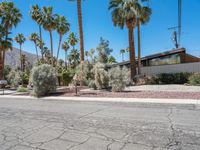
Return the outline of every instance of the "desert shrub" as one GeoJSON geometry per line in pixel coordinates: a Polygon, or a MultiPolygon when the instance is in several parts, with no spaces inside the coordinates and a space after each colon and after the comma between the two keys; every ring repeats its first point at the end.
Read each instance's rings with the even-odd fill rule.
{"type": "Polygon", "coordinates": [[[69,84],[69,82],[70,84],[73,78],[74,74],[72,71],[68,70],[64,70],[62,73],[62,79],[65,86],[68,86],[69,84]]]}
{"type": "Polygon", "coordinates": [[[3,74],[6,80],[7,80],[7,78],[12,69],[11,68],[9,65],[5,65],[4,69],[3,74]]]}
{"type": "Polygon", "coordinates": [[[130,79],[130,73],[126,67],[120,68],[121,67],[116,67],[109,70],[109,80],[110,84],[112,87],[112,91],[116,92],[120,92],[124,90],[126,86],[130,84],[131,80],[130,79]]]}
{"type": "Polygon", "coordinates": [[[108,72],[105,70],[105,65],[101,63],[96,63],[94,66],[93,71],[94,75],[94,79],[95,85],[97,89],[101,89],[108,88],[109,80],[108,72]]]}
{"type": "Polygon", "coordinates": [[[44,96],[48,94],[50,93],[48,92],[54,91],[56,89],[56,85],[57,79],[54,68],[49,65],[45,64],[42,65],[38,66],[37,66],[32,69],[31,73],[30,82],[32,82],[33,86],[33,92],[34,96],[39,97],[44,96]]]}
{"type": "Polygon", "coordinates": [[[24,72],[25,73],[21,73],[21,77],[22,81],[23,84],[28,85],[29,81],[29,75],[28,74],[24,72]]]}
{"type": "Polygon", "coordinates": [[[90,88],[97,89],[96,85],[95,84],[95,80],[89,80],[88,83],[88,87],[90,88]]]}
{"type": "Polygon", "coordinates": [[[28,92],[28,89],[24,87],[18,87],[17,92],[28,92]]]}
{"type": "Polygon", "coordinates": [[[7,77],[8,83],[12,86],[10,87],[17,88],[22,82],[22,74],[24,74],[20,71],[11,70],[8,75],[7,77]]]}
{"type": "Polygon", "coordinates": [[[150,78],[151,79],[147,82],[150,84],[183,84],[187,83],[190,75],[190,73],[185,73],[181,72],[183,73],[165,73],[159,74],[150,78]]]}
{"type": "Polygon", "coordinates": [[[200,73],[198,73],[191,75],[189,78],[189,84],[193,85],[197,85],[200,86],[200,73]]]}

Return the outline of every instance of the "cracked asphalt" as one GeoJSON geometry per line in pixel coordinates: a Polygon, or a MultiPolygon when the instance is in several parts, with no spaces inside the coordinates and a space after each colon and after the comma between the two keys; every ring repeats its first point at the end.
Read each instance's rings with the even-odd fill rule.
{"type": "Polygon", "coordinates": [[[79,102],[69,101],[47,100],[27,100],[18,100],[2,98],[0,100],[0,150],[200,150],[200,105],[186,105],[131,103],[97,102],[79,102]]]}

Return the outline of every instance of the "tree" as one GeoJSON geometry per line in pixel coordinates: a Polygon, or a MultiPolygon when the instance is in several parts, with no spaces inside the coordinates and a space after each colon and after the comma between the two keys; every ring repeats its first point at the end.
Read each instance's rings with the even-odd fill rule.
{"type": "Polygon", "coordinates": [[[23,68],[22,64],[23,66],[22,61],[22,45],[26,40],[26,39],[22,33],[20,33],[15,37],[15,41],[19,44],[20,48],[20,67],[21,65],[20,69],[23,70],[23,68]]]}
{"type": "Polygon", "coordinates": [[[38,24],[39,28],[39,32],[40,36],[39,41],[39,46],[41,50],[42,58],[43,61],[43,52],[42,37],[42,29],[41,28],[42,24],[40,23],[42,23],[41,18],[42,20],[42,14],[41,10],[38,5],[35,5],[31,6],[31,8],[30,13],[33,20],[38,24]]]}
{"type": "Polygon", "coordinates": [[[114,56],[110,56],[108,59],[108,63],[111,64],[116,63],[116,60],[114,56]]]}
{"type": "Polygon", "coordinates": [[[124,49],[122,49],[121,48],[120,53],[122,56],[122,61],[124,61],[124,55],[126,52],[126,50],[124,49]]]}
{"type": "Polygon", "coordinates": [[[22,54],[20,60],[21,58],[22,66],[22,70],[24,73],[26,65],[26,59],[27,61],[26,56],[25,54],[22,54]]]}
{"type": "Polygon", "coordinates": [[[44,55],[46,62],[46,63],[50,64],[51,54],[49,49],[47,48],[49,47],[44,47],[43,49],[44,55]]]}
{"type": "Polygon", "coordinates": [[[71,1],[77,1],[77,11],[78,17],[79,31],[80,46],[81,63],[82,62],[84,62],[84,43],[83,34],[82,19],[82,5],[81,4],[82,0],[68,0],[71,1]]]}
{"type": "Polygon", "coordinates": [[[67,67],[67,53],[70,47],[67,41],[66,41],[62,44],[62,48],[65,52],[65,67],[67,67]]]}
{"type": "Polygon", "coordinates": [[[65,17],[63,16],[61,16],[57,15],[56,22],[56,31],[58,32],[59,36],[59,41],[57,53],[57,58],[58,60],[60,48],[62,40],[63,35],[67,33],[69,31],[70,25],[67,21],[65,17]]]}
{"type": "Polygon", "coordinates": [[[102,38],[100,38],[100,42],[96,49],[96,50],[98,54],[97,61],[101,63],[105,63],[104,64],[108,62],[108,59],[110,55],[113,50],[109,48],[109,41],[102,38]]]}
{"type": "Polygon", "coordinates": [[[69,63],[70,61],[71,68],[76,68],[76,67],[80,62],[80,54],[77,49],[72,49],[69,55],[69,63]]]}
{"type": "Polygon", "coordinates": [[[42,10],[42,17],[39,22],[41,23],[44,29],[48,31],[50,36],[51,54],[51,62],[53,66],[53,42],[52,31],[56,29],[56,25],[55,16],[57,15],[53,14],[53,8],[51,7],[43,7],[42,10]]]}
{"type": "MultiPolygon", "coordinates": [[[[37,57],[37,61],[39,61],[39,57],[37,47],[38,47],[37,44],[38,40],[39,41],[39,37],[37,33],[32,33],[29,38],[30,41],[34,42],[35,46],[36,53],[37,57]]],[[[40,43],[41,42],[39,42],[39,43],[40,43]]]]}
{"type": "Polygon", "coordinates": [[[9,36],[10,32],[11,29],[12,31],[12,28],[17,26],[20,21],[21,21],[22,15],[19,10],[20,9],[16,8],[13,2],[9,2],[6,1],[2,2],[0,4],[1,11],[0,12],[0,20],[4,36],[3,44],[4,46],[0,47],[3,49],[0,49],[2,53],[1,54],[0,62],[2,67],[1,66],[0,75],[1,79],[3,78],[3,74],[5,58],[5,54],[6,50],[10,49],[12,45],[11,40],[8,36],[9,36]]]}
{"type": "Polygon", "coordinates": [[[129,40],[130,56],[130,63],[131,75],[131,79],[134,79],[134,77],[136,74],[136,62],[135,55],[134,36],[134,29],[136,26],[137,20],[137,16],[141,7],[141,5],[138,0],[132,0],[128,1],[120,0],[110,0],[109,5],[109,9],[111,10],[112,16],[112,20],[114,24],[114,26],[117,26],[123,29],[125,25],[128,29],[129,40]]]}
{"type": "Polygon", "coordinates": [[[140,28],[141,24],[143,25],[149,22],[151,14],[152,14],[152,10],[148,7],[145,7],[145,6],[141,8],[138,15],[137,20],[138,36],[138,74],[141,74],[141,43],[140,28]]]}
{"type": "Polygon", "coordinates": [[[70,45],[70,47],[71,45],[74,50],[75,48],[76,43],[77,45],[78,39],[74,32],[73,32],[69,34],[68,38],[68,42],[70,45]]]}

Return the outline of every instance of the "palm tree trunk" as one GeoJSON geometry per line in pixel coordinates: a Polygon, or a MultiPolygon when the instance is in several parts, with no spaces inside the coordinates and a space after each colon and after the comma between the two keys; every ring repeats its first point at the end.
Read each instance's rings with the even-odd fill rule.
{"type": "Polygon", "coordinates": [[[141,72],[141,44],[140,31],[140,21],[138,18],[137,22],[138,32],[138,73],[140,76],[141,72]]]}
{"type": "MultiPolygon", "coordinates": [[[[82,20],[82,11],[81,4],[81,0],[77,0],[77,4],[78,16],[79,29],[80,43],[80,48],[81,62],[81,74],[82,74],[83,74],[83,70],[84,56],[84,48],[83,35],[82,20]]],[[[81,82],[80,83],[82,87],[83,83],[82,75],[81,76],[81,82]]]]}
{"type": "Polygon", "coordinates": [[[22,52],[21,43],[20,46],[20,68],[22,71],[22,52]]]}
{"type": "Polygon", "coordinates": [[[52,35],[52,31],[49,31],[50,36],[50,40],[51,50],[51,61],[53,67],[53,42],[52,35]]]}
{"type": "Polygon", "coordinates": [[[133,28],[129,28],[128,30],[129,34],[129,40],[130,54],[130,64],[131,76],[132,81],[133,80],[136,74],[136,66],[135,53],[134,38],[134,29],[133,28]]]}
{"type": "Polygon", "coordinates": [[[61,45],[62,39],[62,35],[60,35],[59,40],[58,48],[57,55],[57,61],[59,57],[59,53],[61,45]]]}
{"type": "Polygon", "coordinates": [[[35,44],[35,48],[37,57],[37,61],[39,61],[38,50],[37,49],[37,45],[38,44],[34,43],[35,44]]]}
{"type": "Polygon", "coordinates": [[[83,43],[84,39],[83,41],[83,35],[82,20],[82,11],[81,4],[81,0],[77,0],[77,4],[78,16],[79,29],[80,43],[80,49],[81,57],[81,61],[84,61],[84,41],[83,43]]]}
{"type": "Polygon", "coordinates": [[[42,32],[41,25],[39,25],[39,29],[40,39],[40,44],[42,57],[42,62],[44,59],[44,55],[43,57],[44,53],[42,43],[42,32]]]}
{"type": "Polygon", "coordinates": [[[65,51],[65,68],[67,68],[67,51],[65,51]]]}

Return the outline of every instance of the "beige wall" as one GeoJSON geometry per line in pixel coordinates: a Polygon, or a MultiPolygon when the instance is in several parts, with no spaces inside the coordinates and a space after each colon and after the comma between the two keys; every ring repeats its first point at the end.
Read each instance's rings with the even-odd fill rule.
{"type": "Polygon", "coordinates": [[[167,65],[156,66],[142,67],[141,70],[142,74],[147,75],[154,75],[162,73],[175,73],[182,72],[197,73],[197,72],[200,73],[200,62],[195,62],[197,63],[185,63],[181,64],[167,65]]]}

